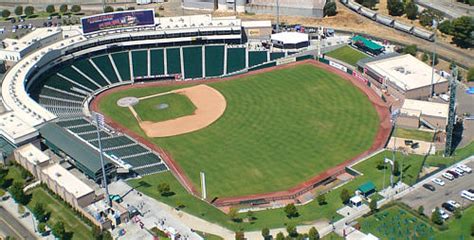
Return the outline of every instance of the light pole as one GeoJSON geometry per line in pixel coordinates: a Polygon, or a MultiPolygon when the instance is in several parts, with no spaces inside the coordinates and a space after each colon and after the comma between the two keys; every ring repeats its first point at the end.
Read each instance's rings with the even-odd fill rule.
{"type": "Polygon", "coordinates": [[[438,22],[437,21],[433,19],[432,25],[434,28],[434,40],[433,38],[434,49],[432,55],[432,65],[431,82],[431,89],[430,98],[434,96],[435,92],[434,87],[434,76],[435,72],[434,68],[436,55],[436,34],[438,22]]]}
{"type": "Polygon", "coordinates": [[[276,0],[276,6],[277,10],[276,19],[276,31],[277,33],[280,32],[279,25],[280,20],[279,19],[279,13],[280,15],[279,10],[280,12],[279,5],[279,0],[276,0]]]}
{"type": "Polygon", "coordinates": [[[102,180],[104,189],[105,189],[106,199],[106,203],[110,206],[112,205],[111,202],[108,189],[106,172],[104,162],[102,145],[101,140],[100,130],[104,125],[104,117],[102,114],[98,113],[94,113],[95,117],[97,134],[100,159],[101,167],[103,178],[102,180]]]}

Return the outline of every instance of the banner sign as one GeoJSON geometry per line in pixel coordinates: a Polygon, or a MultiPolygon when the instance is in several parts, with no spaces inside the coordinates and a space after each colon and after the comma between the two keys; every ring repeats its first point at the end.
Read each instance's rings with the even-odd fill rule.
{"type": "Polygon", "coordinates": [[[353,76],[362,81],[365,83],[369,82],[368,81],[364,76],[356,71],[353,71],[352,74],[353,76]]]}
{"type": "Polygon", "coordinates": [[[154,16],[154,10],[149,9],[147,10],[138,10],[109,13],[102,14],[85,17],[81,18],[82,29],[84,34],[95,32],[107,29],[116,28],[138,26],[155,25],[154,16]]]}
{"type": "Polygon", "coordinates": [[[276,61],[276,65],[288,64],[289,63],[296,62],[296,58],[294,57],[290,57],[286,58],[279,59],[276,61]]]}
{"type": "Polygon", "coordinates": [[[347,72],[347,68],[344,66],[338,63],[331,61],[329,61],[329,65],[333,67],[343,71],[346,72],[347,72]]]}

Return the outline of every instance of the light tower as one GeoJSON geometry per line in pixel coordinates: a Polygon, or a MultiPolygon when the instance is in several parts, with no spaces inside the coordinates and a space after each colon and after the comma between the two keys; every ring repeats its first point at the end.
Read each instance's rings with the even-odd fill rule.
{"type": "Polygon", "coordinates": [[[457,79],[458,73],[457,68],[455,65],[452,69],[450,78],[448,79],[450,80],[449,87],[450,89],[449,108],[448,123],[446,127],[446,140],[445,151],[444,153],[445,157],[450,156],[452,153],[452,139],[453,135],[454,125],[456,118],[455,112],[456,98],[457,79]]]}
{"type": "Polygon", "coordinates": [[[94,113],[94,115],[96,123],[97,134],[100,159],[101,167],[103,178],[102,180],[104,189],[105,189],[106,199],[106,203],[110,206],[112,205],[111,202],[108,189],[106,172],[105,169],[103,156],[103,152],[101,140],[100,130],[104,125],[104,117],[102,114],[98,113],[94,113]]]}

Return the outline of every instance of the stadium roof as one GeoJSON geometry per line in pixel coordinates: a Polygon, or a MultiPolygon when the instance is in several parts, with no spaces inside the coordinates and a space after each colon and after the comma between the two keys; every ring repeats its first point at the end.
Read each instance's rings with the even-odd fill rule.
{"type": "Polygon", "coordinates": [[[273,34],[271,36],[271,40],[274,41],[278,41],[283,43],[284,44],[296,44],[304,42],[308,42],[309,40],[308,34],[297,32],[283,32],[279,33],[273,34]]]}
{"type": "Polygon", "coordinates": [[[87,195],[94,191],[94,190],[75,176],[67,170],[58,164],[53,164],[43,169],[42,172],[47,175],[56,182],[56,184],[62,187],[77,198],[87,195]]]}
{"type": "Polygon", "coordinates": [[[33,31],[25,35],[19,39],[15,39],[9,38],[4,39],[3,42],[6,46],[3,50],[8,51],[16,52],[20,52],[34,43],[41,40],[49,37],[53,35],[62,31],[62,29],[60,28],[56,28],[51,27],[47,28],[37,28],[33,31]]]}
{"type": "Polygon", "coordinates": [[[384,47],[380,45],[359,35],[357,35],[352,38],[353,43],[354,42],[362,42],[364,46],[372,50],[379,50],[383,48],[384,47]]]}
{"type": "MultiPolygon", "coordinates": [[[[366,65],[369,69],[406,91],[423,87],[430,86],[431,82],[432,68],[428,65],[409,54],[408,54],[398,56],[367,63],[366,65]]],[[[436,84],[449,81],[435,72],[433,84],[436,84]]]]}
{"type": "Polygon", "coordinates": [[[424,101],[419,100],[405,99],[404,103],[402,107],[402,111],[405,109],[417,111],[420,111],[422,115],[429,116],[444,118],[448,118],[449,110],[449,105],[444,103],[440,103],[424,101]]]}
{"type": "MultiPolygon", "coordinates": [[[[80,140],[72,134],[65,129],[61,127],[55,123],[48,123],[39,129],[40,133],[42,137],[65,153],[85,167],[91,171],[95,173],[101,170],[100,157],[98,152],[84,142],[80,140]]],[[[106,158],[104,158],[105,164],[112,163],[106,158]]]]}
{"type": "Polygon", "coordinates": [[[34,165],[40,164],[44,162],[50,161],[50,157],[43,152],[38,148],[32,144],[30,143],[18,148],[17,150],[18,154],[20,154],[26,160],[34,165]]]}

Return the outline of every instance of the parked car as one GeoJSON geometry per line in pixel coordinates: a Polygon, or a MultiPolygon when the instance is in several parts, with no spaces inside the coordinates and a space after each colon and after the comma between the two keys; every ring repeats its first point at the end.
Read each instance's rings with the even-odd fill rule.
{"type": "Polygon", "coordinates": [[[462,169],[463,171],[468,173],[472,173],[472,169],[466,165],[462,164],[458,164],[457,167],[458,168],[462,169]]]}
{"type": "Polygon", "coordinates": [[[455,209],[456,208],[452,205],[446,202],[441,205],[442,207],[443,208],[450,212],[453,212],[455,209]]]}
{"type": "Polygon", "coordinates": [[[472,193],[466,190],[463,190],[461,193],[461,197],[465,198],[471,201],[474,201],[474,193],[472,193]]]}
{"type": "Polygon", "coordinates": [[[458,174],[460,175],[458,176],[463,176],[464,175],[464,171],[461,170],[457,168],[455,168],[451,169],[451,170],[457,173],[458,174]]]}
{"type": "Polygon", "coordinates": [[[474,194],[474,189],[470,189],[467,191],[474,194]]]}
{"type": "Polygon", "coordinates": [[[431,191],[435,191],[436,189],[433,185],[429,184],[423,184],[422,186],[427,189],[431,191]]]}
{"type": "Polygon", "coordinates": [[[446,172],[442,174],[442,178],[443,177],[447,179],[452,181],[453,179],[454,181],[454,176],[451,174],[447,172],[446,172]]]}
{"type": "Polygon", "coordinates": [[[455,207],[456,208],[460,208],[461,206],[459,203],[453,200],[448,200],[447,203],[455,207]]]}
{"type": "MultiPolygon", "coordinates": [[[[449,216],[443,209],[439,208],[439,212],[442,219],[445,220],[449,219],[449,216]]],[[[433,212],[437,209],[433,209],[432,212],[433,212]]]]}
{"type": "Polygon", "coordinates": [[[450,170],[446,171],[451,174],[454,178],[456,178],[460,177],[458,173],[454,171],[450,170]]]}
{"type": "Polygon", "coordinates": [[[438,185],[443,186],[445,185],[445,182],[442,180],[438,178],[434,178],[433,177],[432,182],[438,185]]]}

